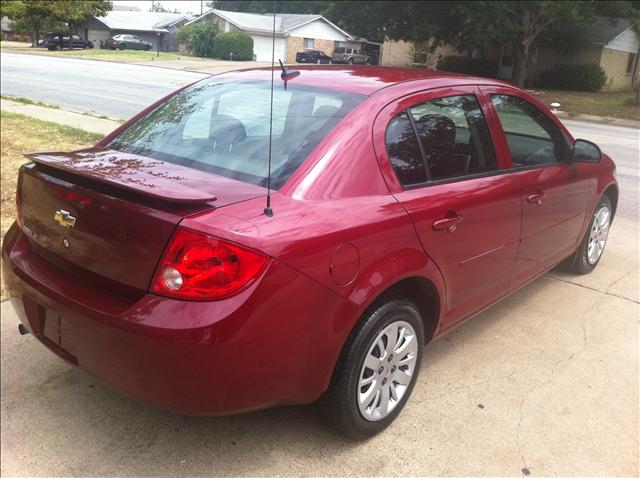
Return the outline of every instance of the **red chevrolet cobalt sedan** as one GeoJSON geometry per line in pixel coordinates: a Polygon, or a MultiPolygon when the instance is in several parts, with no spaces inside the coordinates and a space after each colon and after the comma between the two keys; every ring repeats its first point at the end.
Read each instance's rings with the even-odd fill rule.
{"type": "Polygon", "coordinates": [[[188,414],[229,414],[285,404],[317,403],[323,419],[348,437],[366,438],[389,426],[409,399],[420,369],[424,345],[564,261],[578,273],[591,272],[601,258],[618,198],[614,163],[592,143],[575,139],[543,105],[521,90],[496,80],[414,70],[331,66],[302,68],[299,76],[286,83],[276,76],[270,122],[271,69],[259,69],[221,74],[193,84],[156,103],[90,149],[71,152],[32,153],[20,171],[17,195],[18,217],[2,244],[3,274],[24,333],[29,333],[65,360],[84,369],[105,385],[160,407],[188,414]],[[270,209],[265,210],[269,182],[272,191],[270,209]]]}

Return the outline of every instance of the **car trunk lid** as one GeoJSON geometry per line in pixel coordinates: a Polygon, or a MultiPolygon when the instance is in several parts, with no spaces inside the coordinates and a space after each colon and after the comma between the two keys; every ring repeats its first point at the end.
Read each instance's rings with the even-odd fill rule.
{"type": "Polygon", "coordinates": [[[33,163],[22,167],[18,184],[19,204],[19,216],[23,230],[47,257],[52,255],[69,265],[70,272],[85,274],[87,278],[105,279],[109,282],[142,291],[147,289],[158,261],[177,224],[185,217],[264,195],[264,188],[190,168],[142,156],[123,153],[102,148],[94,148],[70,153],[34,153],[26,155],[33,163]]]}

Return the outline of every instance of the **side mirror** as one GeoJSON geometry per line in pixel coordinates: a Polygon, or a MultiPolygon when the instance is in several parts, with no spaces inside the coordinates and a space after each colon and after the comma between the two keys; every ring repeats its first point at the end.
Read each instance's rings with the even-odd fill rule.
{"type": "Polygon", "coordinates": [[[594,143],[583,139],[579,139],[575,141],[573,150],[572,159],[574,161],[579,162],[596,163],[602,161],[602,153],[599,147],[594,143]]]}

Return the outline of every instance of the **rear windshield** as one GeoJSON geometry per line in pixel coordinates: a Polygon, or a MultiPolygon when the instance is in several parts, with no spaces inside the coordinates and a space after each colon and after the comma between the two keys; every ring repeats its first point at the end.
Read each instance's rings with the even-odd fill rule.
{"type": "MultiPolygon", "coordinates": [[[[179,164],[266,187],[268,169],[270,94],[270,82],[226,80],[211,78],[197,83],[167,101],[124,131],[108,145],[112,149],[179,164]]],[[[286,91],[277,75],[273,97],[273,122],[271,184],[274,189],[279,189],[319,143],[337,124],[343,117],[365,98],[364,96],[295,85],[295,80],[288,83],[286,91]]]]}

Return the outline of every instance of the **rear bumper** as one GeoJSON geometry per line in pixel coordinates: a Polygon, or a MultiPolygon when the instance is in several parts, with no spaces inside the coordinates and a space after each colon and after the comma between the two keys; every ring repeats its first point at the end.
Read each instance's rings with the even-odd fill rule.
{"type": "Polygon", "coordinates": [[[69,275],[45,261],[33,249],[29,240],[14,223],[5,238],[2,253],[4,279],[14,307],[21,321],[41,343],[70,363],[77,364],[102,383],[127,395],[163,408],[187,414],[206,415],[235,413],[282,404],[300,404],[313,402],[326,389],[334,366],[351,324],[360,312],[353,304],[280,262],[273,260],[261,279],[240,294],[226,300],[211,302],[186,302],[146,294],[136,300],[124,299],[69,275]]]}

